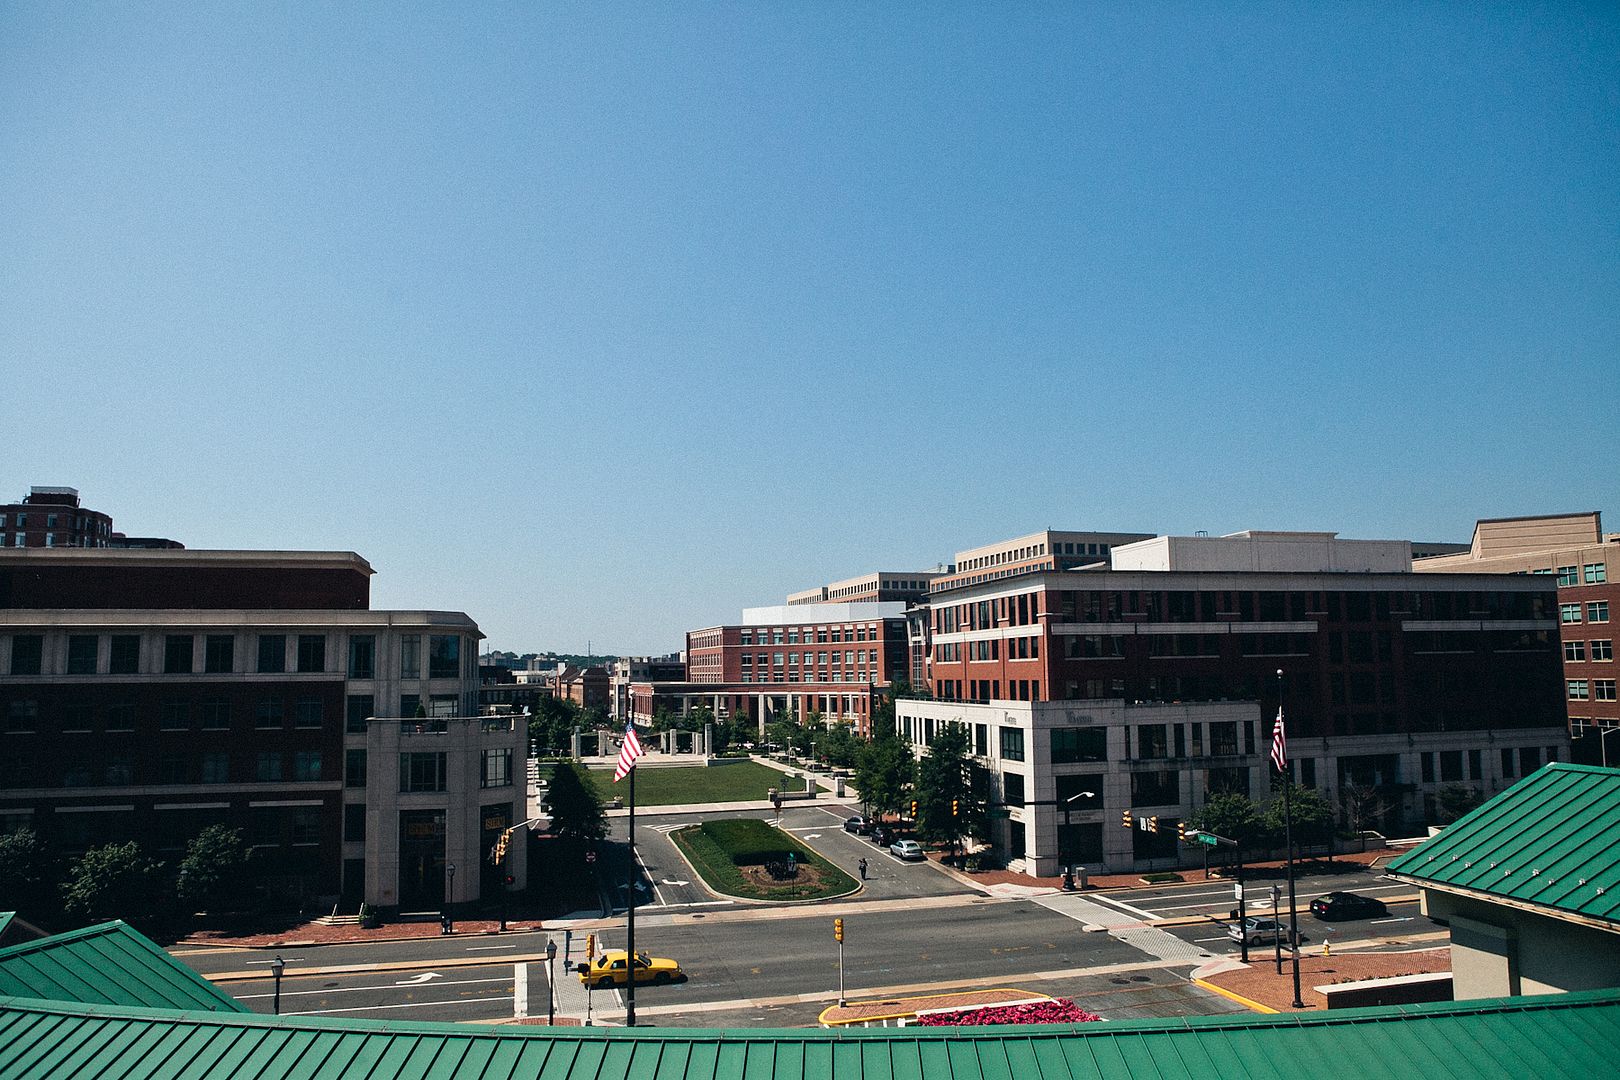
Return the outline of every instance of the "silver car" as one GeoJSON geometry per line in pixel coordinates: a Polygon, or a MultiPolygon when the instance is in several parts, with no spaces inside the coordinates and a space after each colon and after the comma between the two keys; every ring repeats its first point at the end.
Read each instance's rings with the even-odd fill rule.
{"type": "Polygon", "coordinates": [[[903,860],[924,860],[926,856],[920,844],[912,839],[896,841],[889,847],[890,853],[903,860]]]}
{"type": "MultiPolygon", "coordinates": [[[[1227,927],[1227,937],[1235,942],[1247,942],[1250,946],[1271,944],[1280,936],[1282,943],[1286,946],[1289,940],[1288,926],[1272,918],[1259,918],[1252,917],[1245,919],[1241,928],[1235,921],[1227,927]]],[[[1301,942],[1308,940],[1303,933],[1298,936],[1301,942]]]]}

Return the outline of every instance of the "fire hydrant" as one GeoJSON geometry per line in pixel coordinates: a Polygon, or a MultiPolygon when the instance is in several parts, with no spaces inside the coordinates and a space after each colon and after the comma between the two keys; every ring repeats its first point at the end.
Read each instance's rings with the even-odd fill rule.
{"type": "Polygon", "coordinates": [[[1331,945],[1330,941],[1324,940],[1322,952],[1323,958],[1330,958],[1330,949],[1331,945]]]}

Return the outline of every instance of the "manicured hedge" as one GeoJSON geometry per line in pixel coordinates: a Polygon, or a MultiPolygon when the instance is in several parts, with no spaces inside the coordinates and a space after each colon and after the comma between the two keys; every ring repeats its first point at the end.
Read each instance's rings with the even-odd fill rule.
{"type": "Polygon", "coordinates": [[[671,838],[710,888],[724,895],[763,900],[809,900],[846,895],[859,887],[852,877],[791,836],[758,819],[730,819],[682,829],[671,834],[671,838]],[[814,889],[803,883],[762,886],[745,878],[739,866],[761,864],[738,861],[738,851],[742,852],[742,858],[754,859],[768,848],[780,860],[785,861],[787,852],[792,851],[797,862],[816,867],[822,874],[822,883],[814,889]],[[728,846],[733,840],[740,845],[736,850],[728,846]]]}

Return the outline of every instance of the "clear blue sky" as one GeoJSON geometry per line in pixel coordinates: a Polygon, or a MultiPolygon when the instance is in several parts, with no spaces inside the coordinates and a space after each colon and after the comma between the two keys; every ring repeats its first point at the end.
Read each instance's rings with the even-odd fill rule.
{"type": "Polygon", "coordinates": [[[683,632],[843,575],[930,566],[963,548],[1049,526],[1175,532],[1308,527],[1352,536],[1466,540],[1475,517],[1603,508],[1620,528],[1615,461],[1620,360],[1620,19],[1615,5],[1080,4],[426,5],[421,6],[8,4],[0,9],[0,382],[9,432],[0,451],[0,495],[14,500],[33,484],[71,484],[127,532],[172,535],[193,547],[352,548],[373,561],[376,605],[467,610],[499,648],[648,652],[681,648],[683,632]]]}

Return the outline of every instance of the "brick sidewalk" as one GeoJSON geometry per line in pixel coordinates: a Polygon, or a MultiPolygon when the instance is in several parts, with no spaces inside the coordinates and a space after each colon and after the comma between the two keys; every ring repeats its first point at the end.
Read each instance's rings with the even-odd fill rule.
{"type": "MultiPolygon", "coordinates": [[[[316,945],[408,940],[441,936],[439,924],[435,922],[396,922],[369,929],[353,925],[327,926],[314,921],[281,931],[239,934],[221,930],[198,931],[178,940],[175,945],[254,948],[282,947],[307,944],[316,945]]],[[[458,920],[455,924],[455,937],[472,937],[498,934],[499,920],[458,920]]],[[[541,929],[541,923],[508,921],[506,933],[526,933],[541,929]]]]}
{"type": "MultiPolygon", "coordinates": [[[[1340,952],[1326,958],[1319,955],[1300,956],[1301,998],[1306,1010],[1326,1008],[1326,997],[1313,988],[1319,985],[1450,970],[1450,948],[1436,948],[1408,952],[1388,953],[1340,952]]],[[[1292,967],[1289,959],[1285,954],[1282,975],[1277,975],[1273,961],[1253,962],[1242,968],[1213,975],[1197,981],[1229,992],[1278,1012],[1299,1012],[1293,1006],[1292,967]]]]}

